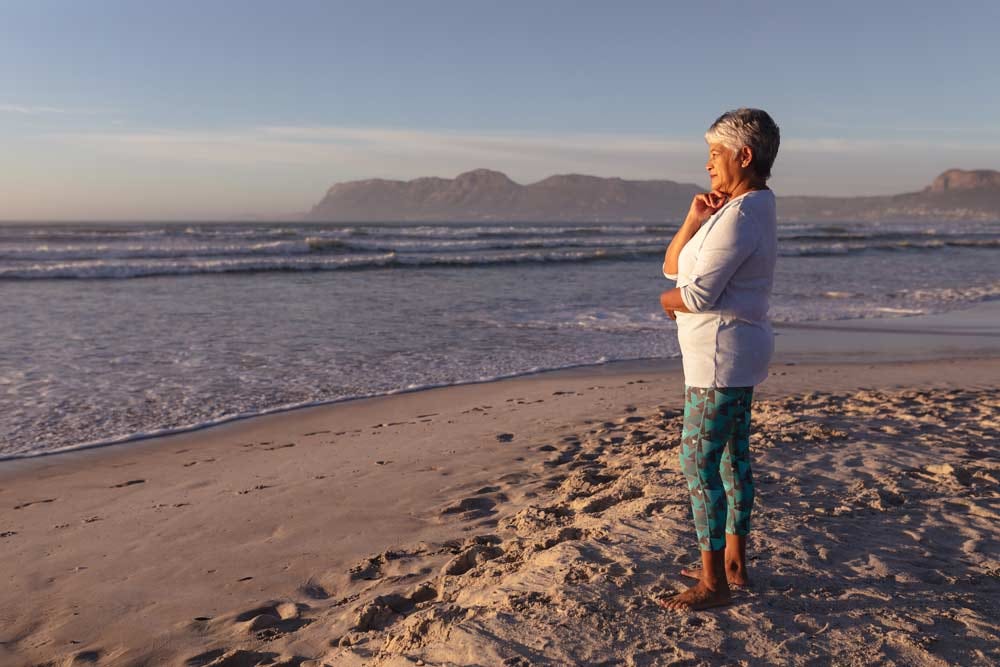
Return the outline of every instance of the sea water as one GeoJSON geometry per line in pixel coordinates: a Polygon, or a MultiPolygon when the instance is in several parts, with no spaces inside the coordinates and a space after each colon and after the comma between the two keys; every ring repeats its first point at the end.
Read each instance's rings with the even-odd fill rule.
{"type": "MultiPolygon", "coordinates": [[[[0,458],[17,457],[168,432],[290,407],[616,360],[678,357],[676,327],[659,309],[658,294],[673,285],[661,275],[662,254],[677,224],[496,224],[307,224],[303,223],[125,224],[34,224],[0,225],[0,458]]],[[[1000,296],[1000,222],[930,224],[779,224],[779,261],[770,315],[778,322],[903,316],[951,310],[1000,296]]]]}

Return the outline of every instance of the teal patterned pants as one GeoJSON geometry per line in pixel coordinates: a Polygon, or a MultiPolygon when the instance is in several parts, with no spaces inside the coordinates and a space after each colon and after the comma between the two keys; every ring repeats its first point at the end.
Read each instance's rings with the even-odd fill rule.
{"type": "Polygon", "coordinates": [[[753,387],[702,388],[686,386],[680,462],[691,496],[692,509],[700,550],[715,551],[725,548],[725,534],[748,535],[750,528],[750,516],[754,499],[754,489],[749,457],[749,443],[753,387]]]}

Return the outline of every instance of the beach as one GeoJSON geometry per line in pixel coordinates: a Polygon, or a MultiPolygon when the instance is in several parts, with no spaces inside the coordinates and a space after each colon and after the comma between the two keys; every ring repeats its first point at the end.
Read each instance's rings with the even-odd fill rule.
{"type": "Polygon", "coordinates": [[[610,3],[134,2],[27,2],[4,3],[0,263],[0,667],[1000,667],[1000,147],[995,121],[998,2],[961,12],[942,2],[906,12],[893,5],[610,3]]]}
{"type": "Polygon", "coordinates": [[[739,590],[727,608],[687,614],[665,612],[651,598],[688,585],[678,571],[698,559],[686,487],[677,462],[684,380],[677,359],[611,363],[298,409],[125,444],[5,461],[0,466],[0,665],[563,665],[823,665],[991,665],[1000,658],[1000,421],[997,416],[1000,349],[996,301],[960,311],[937,316],[781,326],[771,376],[756,390],[751,444],[757,492],[749,550],[753,587],[739,590]]]}

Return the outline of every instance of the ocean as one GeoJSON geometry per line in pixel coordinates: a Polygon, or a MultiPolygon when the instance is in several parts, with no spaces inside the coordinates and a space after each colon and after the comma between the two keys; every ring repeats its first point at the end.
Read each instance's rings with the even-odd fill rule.
{"type": "MultiPolygon", "coordinates": [[[[292,407],[611,361],[679,357],[675,325],[659,309],[658,294],[673,285],[660,274],[662,254],[677,224],[514,224],[500,222],[457,224],[155,223],[0,224],[0,332],[0,460],[168,433],[292,407]]],[[[897,223],[779,224],[780,255],[770,315],[775,322],[893,317],[948,311],[1000,297],[1000,222],[943,222],[935,225],[897,223]]]]}

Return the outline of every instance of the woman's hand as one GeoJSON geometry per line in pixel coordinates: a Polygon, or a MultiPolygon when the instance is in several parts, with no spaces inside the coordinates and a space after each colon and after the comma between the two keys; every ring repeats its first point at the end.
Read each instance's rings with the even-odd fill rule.
{"type": "Polygon", "coordinates": [[[668,290],[661,293],[660,298],[661,307],[670,319],[676,320],[676,316],[674,306],[670,302],[670,298],[669,296],[673,290],[668,290]]]}
{"type": "Polygon", "coordinates": [[[699,230],[702,224],[725,204],[728,199],[728,195],[718,190],[714,190],[710,192],[697,194],[693,199],[686,218],[672,239],[664,255],[663,270],[665,274],[678,274],[678,260],[680,252],[684,246],[699,230]]]}
{"type": "Polygon", "coordinates": [[[697,194],[693,199],[688,214],[688,218],[696,221],[699,226],[722,207],[728,199],[728,195],[718,190],[714,190],[710,192],[697,194]]]}

